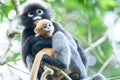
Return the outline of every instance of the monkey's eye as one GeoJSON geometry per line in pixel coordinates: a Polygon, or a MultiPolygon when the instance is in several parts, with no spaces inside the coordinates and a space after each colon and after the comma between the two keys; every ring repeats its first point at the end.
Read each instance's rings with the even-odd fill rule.
{"type": "Polygon", "coordinates": [[[39,9],[38,10],[37,8],[36,13],[41,15],[42,13],[43,15],[43,10],[39,9]]]}
{"type": "Polygon", "coordinates": [[[43,29],[46,29],[47,27],[47,25],[45,25],[44,24],[43,29]]]}
{"type": "Polygon", "coordinates": [[[47,26],[51,27],[51,25],[52,24],[48,23],[47,26]]]}
{"type": "Polygon", "coordinates": [[[30,11],[32,12],[28,12],[27,16],[28,14],[28,17],[30,17],[34,16],[34,11],[30,11]]]}

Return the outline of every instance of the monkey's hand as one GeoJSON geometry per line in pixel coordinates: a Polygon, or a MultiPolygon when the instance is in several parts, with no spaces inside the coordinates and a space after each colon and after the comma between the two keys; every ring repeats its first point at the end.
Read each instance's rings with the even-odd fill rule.
{"type": "Polygon", "coordinates": [[[54,66],[64,70],[66,67],[66,66],[59,61],[51,57],[46,54],[44,54],[42,60],[42,61],[51,65],[55,65],[54,66]]]}

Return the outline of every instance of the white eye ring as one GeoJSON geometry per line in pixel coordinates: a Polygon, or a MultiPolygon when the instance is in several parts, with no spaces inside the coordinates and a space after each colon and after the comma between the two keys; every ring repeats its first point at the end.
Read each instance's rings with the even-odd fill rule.
{"type": "Polygon", "coordinates": [[[51,24],[49,23],[47,23],[47,26],[51,27],[51,24]]]}
{"type": "Polygon", "coordinates": [[[43,24],[43,28],[45,31],[47,27],[46,23],[44,26],[43,24]]]}
{"type": "Polygon", "coordinates": [[[36,12],[37,13],[41,15],[42,13],[43,15],[43,10],[39,9],[37,9],[36,12]]]}
{"type": "Polygon", "coordinates": [[[28,17],[33,17],[34,15],[34,11],[30,11],[32,12],[28,12],[27,16],[28,14],[28,17]]]}

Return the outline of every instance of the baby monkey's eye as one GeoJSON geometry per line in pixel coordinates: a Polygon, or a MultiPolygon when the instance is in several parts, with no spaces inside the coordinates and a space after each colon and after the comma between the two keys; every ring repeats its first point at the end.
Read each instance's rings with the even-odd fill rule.
{"type": "Polygon", "coordinates": [[[46,28],[46,24],[45,26],[42,27],[45,28],[46,28]]]}
{"type": "Polygon", "coordinates": [[[51,25],[52,24],[48,23],[47,26],[51,27],[51,25]]]}
{"type": "Polygon", "coordinates": [[[46,23],[44,26],[43,24],[43,29],[46,29],[47,27],[46,23]]]}

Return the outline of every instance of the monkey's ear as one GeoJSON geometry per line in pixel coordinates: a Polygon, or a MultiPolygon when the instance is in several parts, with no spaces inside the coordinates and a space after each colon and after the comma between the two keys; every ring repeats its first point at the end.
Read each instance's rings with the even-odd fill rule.
{"type": "Polygon", "coordinates": [[[34,31],[36,35],[35,34],[36,37],[40,35],[41,33],[42,25],[40,21],[39,21],[34,30],[34,31]]]}
{"type": "Polygon", "coordinates": [[[35,37],[37,37],[41,35],[41,32],[39,28],[35,28],[34,30],[35,34],[35,37]]]}
{"type": "Polygon", "coordinates": [[[35,26],[34,32],[37,33],[37,30],[35,26]]]}

